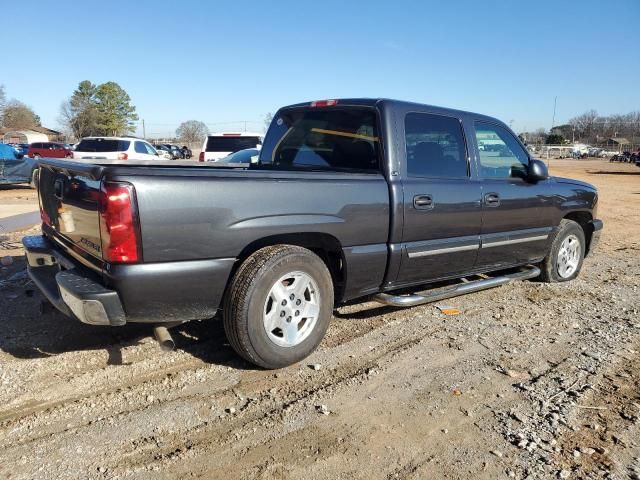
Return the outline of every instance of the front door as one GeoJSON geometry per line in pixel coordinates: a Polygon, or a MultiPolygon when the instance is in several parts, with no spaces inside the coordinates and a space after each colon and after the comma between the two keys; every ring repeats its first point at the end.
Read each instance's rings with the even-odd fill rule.
{"type": "Polygon", "coordinates": [[[478,257],[478,266],[488,269],[492,269],[541,259],[546,253],[551,227],[552,198],[549,194],[547,180],[533,183],[513,174],[517,170],[524,172],[528,168],[529,156],[526,150],[509,130],[497,124],[478,121],[475,125],[475,134],[478,151],[478,175],[482,184],[482,227],[481,246],[478,257]]]}
{"type": "Polygon", "coordinates": [[[403,174],[404,214],[404,228],[402,238],[402,256],[397,282],[398,286],[423,283],[440,278],[456,276],[472,270],[476,262],[481,224],[481,184],[470,177],[469,158],[460,118],[438,114],[411,112],[405,116],[406,170],[403,174]]]}

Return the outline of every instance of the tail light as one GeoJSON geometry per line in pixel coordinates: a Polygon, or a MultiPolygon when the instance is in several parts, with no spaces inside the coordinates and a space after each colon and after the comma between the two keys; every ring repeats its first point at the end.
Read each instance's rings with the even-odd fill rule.
{"type": "Polygon", "coordinates": [[[205,160],[205,152],[203,151],[201,151],[199,155],[198,161],[200,162],[204,162],[205,160]]]}
{"type": "Polygon", "coordinates": [[[134,212],[135,204],[135,192],[132,185],[125,183],[104,182],[101,187],[100,210],[100,224],[103,259],[108,262],[117,263],[135,263],[142,259],[139,244],[139,230],[134,212]]]}
{"type": "Polygon", "coordinates": [[[318,107],[335,106],[338,102],[337,100],[333,99],[329,100],[320,100],[311,102],[311,107],[318,107]]]}
{"type": "Polygon", "coordinates": [[[126,153],[119,153],[117,159],[120,160],[128,160],[128,154],[126,153]]]}

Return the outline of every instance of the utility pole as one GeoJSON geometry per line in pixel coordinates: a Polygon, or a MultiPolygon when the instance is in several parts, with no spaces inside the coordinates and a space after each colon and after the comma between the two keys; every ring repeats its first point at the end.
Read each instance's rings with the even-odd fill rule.
{"type": "MultiPolygon", "coordinates": [[[[557,103],[557,96],[555,96],[554,99],[554,104],[552,120],[551,128],[550,128],[549,132],[550,134],[555,124],[556,109],[557,103]]],[[[550,154],[548,146],[547,148],[547,167],[549,167],[550,163],[550,154]]]]}
{"type": "Polygon", "coordinates": [[[146,120],[142,119],[143,134],[143,138],[146,139],[146,134],[145,121],[146,120]]]}

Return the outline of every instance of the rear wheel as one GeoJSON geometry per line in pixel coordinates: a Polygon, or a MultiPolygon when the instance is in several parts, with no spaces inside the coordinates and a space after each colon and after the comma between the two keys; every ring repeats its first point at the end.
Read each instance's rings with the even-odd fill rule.
{"type": "Polygon", "coordinates": [[[541,264],[541,280],[548,282],[563,282],[571,280],[577,277],[581,269],[586,248],[586,244],[584,232],[581,226],[577,223],[571,220],[563,219],[560,224],[552,243],[548,254],[541,264]]]}
{"type": "Polygon", "coordinates": [[[261,249],[249,257],[240,267],[234,276],[225,297],[224,308],[224,326],[229,342],[236,352],[248,361],[265,368],[280,368],[302,360],[315,350],[324,336],[332,315],[334,296],[331,276],[324,262],[312,252],[304,248],[290,245],[278,245],[261,249]]]}

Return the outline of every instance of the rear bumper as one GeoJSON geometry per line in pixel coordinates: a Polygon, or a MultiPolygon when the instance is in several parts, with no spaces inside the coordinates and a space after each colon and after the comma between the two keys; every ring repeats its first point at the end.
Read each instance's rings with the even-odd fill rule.
{"type": "Polygon", "coordinates": [[[106,288],[95,279],[89,277],[88,272],[81,272],[76,268],[61,269],[70,266],[69,261],[60,257],[60,253],[56,250],[53,244],[43,236],[30,236],[22,238],[28,265],[28,274],[36,285],[51,303],[64,314],[88,324],[117,326],[126,324],[126,318],[123,307],[117,292],[106,288]]]}
{"type": "Polygon", "coordinates": [[[118,326],[130,322],[146,322],[150,323],[173,322],[210,318],[217,312],[235,259],[224,259],[127,265],[109,265],[101,276],[78,264],[59,247],[44,236],[30,236],[23,239],[30,277],[51,303],[64,314],[88,324],[118,326]]]}
{"type": "Polygon", "coordinates": [[[592,233],[587,254],[588,255],[596,249],[599,243],[603,227],[603,220],[595,219],[590,222],[592,229],[592,233]]]}

